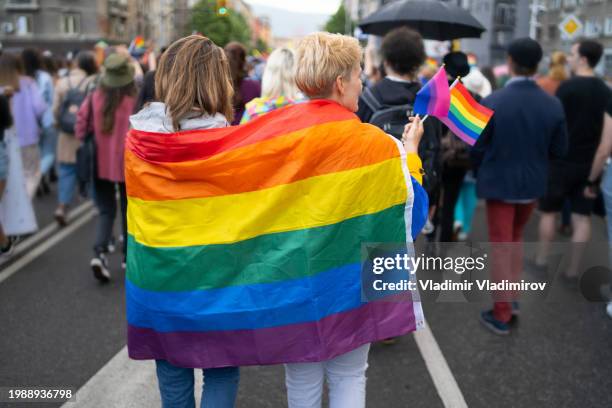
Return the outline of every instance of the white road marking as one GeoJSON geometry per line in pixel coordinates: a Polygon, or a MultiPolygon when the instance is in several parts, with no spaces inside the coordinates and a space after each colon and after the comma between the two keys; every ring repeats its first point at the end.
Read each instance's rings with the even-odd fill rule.
{"type": "MultiPolygon", "coordinates": [[[[53,221],[35,234],[29,237],[23,241],[19,242],[15,250],[10,259],[9,258],[5,263],[7,263],[25,253],[31,248],[57,231],[61,229],[55,221],[53,221]]],[[[93,204],[90,200],[79,205],[67,214],[67,220],[69,223],[75,220],[88,210],[93,209],[93,204]]],[[[0,263],[0,268],[2,267],[2,263],[0,263]]],[[[0,269],[0,275],[2,272],[0,269]]]]}
{"type": "Polygon", "coordinates": [[[81,227],[92,219],[97,215],[97,210],[91,210],[80,218],[74,220],[67,226],[61,229],[59,232],[29,251],[29,252],[22,257],[18,259],[0,272],[0,284],[46,251],[81,227]]]}
{"type": "Polygon", "coordinates": [[[459,387],[451,371],[427,322],[425,322],[424,328],[414,332],[414,338],[438,393],[442,401],[445,408],[467,408],[467,404],[459,387]]]}

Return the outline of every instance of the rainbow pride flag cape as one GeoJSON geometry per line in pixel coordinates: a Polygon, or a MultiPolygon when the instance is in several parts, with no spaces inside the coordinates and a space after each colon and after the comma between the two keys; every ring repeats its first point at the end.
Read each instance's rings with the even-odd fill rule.
{"type": "Polygon", "coordinates": [[[178,366],[199,368],[323,361],[367,343],[412,332],[424,323],[420,303],[412,300],[363,302],[361,295],[361,242],[411,242],[413,224],[424,225],[428,200],[422,188],[410,176],[401,144],[377,128],[362,122],[353,114],[334,102],[319,100],[282,108],[260,117],[244,125],[219,129],[183,131],[176,133],[153,133],[132,129],[126,141],[125,170],[128,199],[128,259],[126,286],[129,356],[135,359],[164,359],[178,366]]]}
{"type": "Polygon", "coordinates": [[[447,117],[439,118],[455,135],[470,145],[474,145],[495,112],[483,106],[476,102],[469,92],[458,79],[451,89],[451,104],[447,117]]]}
{"type": "Polygon", "coordinates": [[[450,92],[448,84],[447,75],[443,65],[434,76],[418,91],[414,104],[414,114],[429,115],[440,118],[448,115],[450,104],[450,92]]]}

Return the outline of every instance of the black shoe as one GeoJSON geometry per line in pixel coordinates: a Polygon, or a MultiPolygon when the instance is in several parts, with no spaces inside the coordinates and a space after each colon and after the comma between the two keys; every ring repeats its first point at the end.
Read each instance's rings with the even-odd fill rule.
{"type": "Polygon", "coordinates": [[[99,280],[101,283],[105,283],[109,282],[111,277],[110,273],[108,269],[108,262],[104,254],[100,254],[91,259],[90,264],[95,278],[99,280]]]}
{"type": "Polygon", "coordinates": [[[0,247],[0,256],[2,256],[2,258],[6,258],[10,257],[10,256],[14,250],[19,240],[19,238],[15,236],[8,236],[7,239],[7,243],[4,247],[0,247]]]}

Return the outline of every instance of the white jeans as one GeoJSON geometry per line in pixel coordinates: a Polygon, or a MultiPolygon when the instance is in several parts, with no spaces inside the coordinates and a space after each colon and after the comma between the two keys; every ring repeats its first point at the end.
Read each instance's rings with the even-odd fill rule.
{"type": "Polygon", "coordinates": [[[329,391],[330,408],[365,408],[365,393],[367,361],[370,344],[366,344],[356,349],[327,361],[314,363],[297,363],[285,365],[286,381],[289,408],[321,408],[324,378],[326,374],[329,391]]]}

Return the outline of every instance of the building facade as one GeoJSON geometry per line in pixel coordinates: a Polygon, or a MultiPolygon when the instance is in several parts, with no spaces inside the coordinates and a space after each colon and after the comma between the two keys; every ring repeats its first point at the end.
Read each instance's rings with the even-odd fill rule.
{"type": "Polygon", "coordinates": [[[479,39],[461,39],[461,49],[465,52],[476,54],[480,65],[496,65],[505,63],[505,49],[509,42],[516,38],[529,36],[531,12],[530,0],[462,0],[461,6],[469,11],[486,29],[479,39]]]}
{"type": "Polygon", "coordinates": [[[612,0],[540,0],[542,8],[537,18],[538,23],[537,38],[543,46],[546,56],[556,50],[568,52],[574,40],[565,36],[559,28],[560,23],[568,16],[574,16],[582,23],[582,30],[576,33],[575,37],[583,37],[596,40],[602,43],[604,47],[604,55],[601,62],[597,68],[598,73],[612,78],[612,0]]]}
{"type": "Polygon", "coordinates": [[[180,20],[181,14],[176,9],[181,7],[185,9],[187,0],[180,1],[164,0],[0,0],[0,41],[4,49],[20,49],[31,45],[57,53],[64,53],[71,50],[89,48],[98,41],[103,40],[109,43],[128,43],[139,34],[156,46],[165,45],[183,33],[186,22],[180,20]]]}

